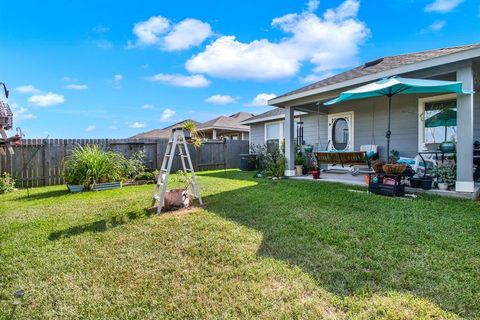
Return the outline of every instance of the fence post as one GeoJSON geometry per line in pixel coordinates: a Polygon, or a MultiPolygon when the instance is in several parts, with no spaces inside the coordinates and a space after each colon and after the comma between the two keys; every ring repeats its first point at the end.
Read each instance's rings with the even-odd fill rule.
{"type": "Polygon", "coordinates": [[[48,177],[49,175],[48,168],[49,170],[48,163],[46,154],[47,150],[47,139],[43,139],[42,142],[42,156],[43,174],[43,185],[46,186],[48,185],[48,177]]]}

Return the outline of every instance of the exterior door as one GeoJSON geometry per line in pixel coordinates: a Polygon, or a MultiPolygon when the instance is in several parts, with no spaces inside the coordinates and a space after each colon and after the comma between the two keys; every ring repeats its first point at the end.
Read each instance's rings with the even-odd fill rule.
{"type": "Polygon", "coordinates": [[[354,111],[350,112],[333,114],[328,114],[328,136],[329,142],[328,149],[338,151],[354,151],[354,111]]]}

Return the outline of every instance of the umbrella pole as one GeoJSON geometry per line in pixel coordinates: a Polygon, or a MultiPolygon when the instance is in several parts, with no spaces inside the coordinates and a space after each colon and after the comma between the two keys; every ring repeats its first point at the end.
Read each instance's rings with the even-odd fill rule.
{"type": "Polygon", "coordinates": [[[389,161],[390,149],[390,145],[391,129],[390,131],[391,125],[391,105],[392,95],[388,95],[388,125],[386,134],[387,142],[387,155],[386,160],[388,164],[389,161]]]}
{"type": "Polygon", "coordinates": [[[448,126],[445,126],[445,136],[444,141],[447,141],[447,134],[448,126]]]}

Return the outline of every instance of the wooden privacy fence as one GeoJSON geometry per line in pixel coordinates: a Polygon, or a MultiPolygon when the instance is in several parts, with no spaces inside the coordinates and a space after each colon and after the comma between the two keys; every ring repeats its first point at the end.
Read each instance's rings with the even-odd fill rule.
{"type": "MultiPolygon", "coordinates": [[[[15,155],[0,155],[0,173],[7,172],[18,181],[18,187],[30,187],[63,184],[62,167],[65,156],[77,145],[98,145],[105,149],[111,150],[122,154],[128,158],[138,151],[145,151],[145,164],[150,170],[159,169],[169,139],[23,139],[22,146],[14,148],[15,155]]],[[[213,169],[234,168],[240,167],[240,154],[249,153],[249,141],[237,140],[227,140],[225,141],[205,141],[199,149],[195,149],[192,145],[188,145],[194,167],[197,171],[213,169]]],[[[172,167],[172,172],[181,169],[180,160],[177,155],[172,167]]]]}

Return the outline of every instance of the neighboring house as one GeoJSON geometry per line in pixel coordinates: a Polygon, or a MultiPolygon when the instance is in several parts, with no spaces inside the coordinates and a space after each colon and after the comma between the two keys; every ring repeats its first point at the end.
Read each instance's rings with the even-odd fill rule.
{"type": "Polygon", "coordinates": [[[190,119],[187,119],[182,121],[161,129],[154,129],[150,131],[144,132],[131,137],[131,139],[152,139],[167,138],[171,137],[172,129],[177,128],[182,126],[184,122],[190,121],[194,122],[198,127],[199,123],[195,121],[190,119]]]}
{"type": "MultiPolygon", "coordinates": [[[[287,163],[286,175],[293,175],[293,153],[297,122],[302,121],[304,143],[313,145],[316,150],[359,150],[361,145],[378,145],[380,154],[386,149],[385,133],[387,125],[387,98],[381,97],[350,101],[326,107],[323,103],[337,96],[342,92],[387,77],[396,75],[409,78],[417,78],[456,81],[462,82],[464,89],[479,90],[480,68],[480,44],[476,44],[386,57],[369,62],[350,70],[282,95],[270,100],[269,104],[277,108],[242,122],[250,126],[250,143],[263,144],[273,140],[280,141],[285,139],[287,163]]],[[[445,134],[443,129],[425,128],[425,120],[429,114],[434,114],[440,105],[448,105],[456,111],[458,125],[447,129],[448,139],[455,139],[457,143],[457,174],[456,191],[473,193],[476,189],[473,178],[473,142],[480,139],[480,92],[472,95],[438,94],[424,94],[398,95],[394,97],[392,107],[391,148],[400,151],[400,156],[415,157],[425,145],[442,142],[445,134]]]]}
{"type": "Polygon", "coordinates": [[[250,129],[248,125],[241,124],[241,122],[245,120],[254,116],[254,114],[243,112],[239,112],[229,116],[221,116],[200,124],[197,126],[197,130],[207,139],[214,139],[214,140],[226,138],[228,139],[243,140],[249,140],[249,131],[250,129]]]}

